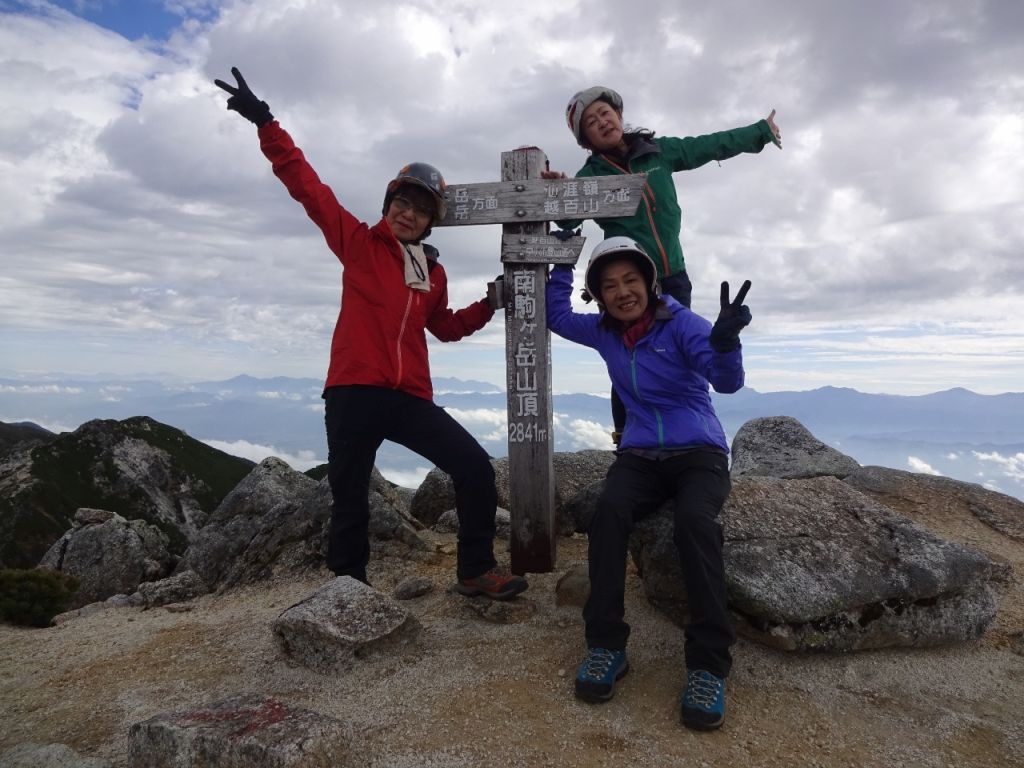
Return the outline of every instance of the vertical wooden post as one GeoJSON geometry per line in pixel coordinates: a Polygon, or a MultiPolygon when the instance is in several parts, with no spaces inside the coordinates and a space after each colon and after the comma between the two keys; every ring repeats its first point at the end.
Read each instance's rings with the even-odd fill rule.
{"type": "MultiPolygon", "coordinates": [[[[551,572],[555,568],[557,542],[555,537],[550,334],[547,328],[545,291],[547,264],[504,264],[507,390],[509,436],[508,441],[511,529],[511,569],[515,574],[551,572]]],[[[523,148],[502,153],[502,182],[538,179],[548,160],[539,148],[523,148]]],[[[543,221],[503,224],[503,234],[537,235],[547,232],[543,221]]]]}
{"type": "Polygon", "coordinates": [[[451,201],[441,227],[503,223],[502,258],[505,303],[507,394],[511,529],[511,568],[515,574],[551,572],[556,567],[550,334],[547,328],[545,290],[548,264],[575,264],[581,253],[585,237],[565,239],[546,235],[547,221],[634,215],[647,180],[644,174],[619,174],[581,179],[545,180],[539,175],[546,167],[546,155],[537,147],[526,147],[501,154],[501,182],[452,185],[449,189],[451,201]]]}

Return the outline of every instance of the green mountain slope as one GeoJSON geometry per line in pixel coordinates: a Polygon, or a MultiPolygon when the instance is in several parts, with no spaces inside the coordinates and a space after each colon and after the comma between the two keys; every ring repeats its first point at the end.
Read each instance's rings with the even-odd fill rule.
{"type": "Polygon", "coordinates": [[[8,452],[0,457],[0,567],[34,567],[52,543],[70,527],[75,512],[80,506],[112,510],[129,519],[143,519],[160,527],[169,536],[173,553],[180,553],[216,506],[254,466],[252,462],[218,451],[178,430],[145,417],[135,417],[121,421],[99,420],[88,422],[73,432],[57,436],[48,443],[8,452]]]}

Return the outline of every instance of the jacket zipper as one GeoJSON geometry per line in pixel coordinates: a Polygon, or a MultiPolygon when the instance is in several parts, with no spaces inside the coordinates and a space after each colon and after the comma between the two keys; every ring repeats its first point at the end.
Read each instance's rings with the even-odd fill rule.
{"type": "Polygon", "coordinates": [[[415,295],[415,291],[409,288],[407,303],[401,323],[396,344],[396,352],[398,367],[396,380],[393,388],[397,389],[401,383],[403,375],[403,366],[402,343],[407,322],[415,295]]]}
{"type": "MultiPolygon", "coordinates": [[[[653,190],[650,187],[649,182],[645,180],[644,190],[642,194],[649,226],[654,240],[659,252],[663,266],[663,272],[665,276],[669,276],[669,265],[666,251],[658,233],[654,222],[652,202],[654,198],[653,190]]],[[[621,167],[605,155],[600,156],[614,168],[625,174],[632,173],[631,167],[628,162],[626,168],[621,167]]]]}
{"type": "MultiPolygon", "coordinates": [[[[631,370],[631,379],[635,396],[638,402],[643,402],[643,398],[640,394],[637,379],[636,356],[637,344],[631,352],[630,366],[631,370]]],[[[657,422],[658,440],[659,448],[664,448],[664,426],[660,411],[656,406],[648,406],[651,410],[657,422]]]]}

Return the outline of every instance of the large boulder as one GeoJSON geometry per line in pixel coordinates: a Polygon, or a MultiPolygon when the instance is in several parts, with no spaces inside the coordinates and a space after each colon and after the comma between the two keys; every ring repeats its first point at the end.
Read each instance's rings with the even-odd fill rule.
{"type": "MultiPolygon", "coordinates": [[[[209,521],[192,542],[178,566],[177,572],[192,570],[205,580],[211,588],[221,586],[228,580],[234,583],[244,580],[244,571],[259,571],[271,561],[277,548],[271,540],[289,535],[291,519],[306,497],[312,493],[317,484],[315,480],[294,470],[280,459],[269,457],[252,470],[223,500],[210,516],[209,521]]],[[[298,521],[300,527],[307,521],[298,521]]]]}
{"type": "MultiPolygon", "coordinates": [[[[333,498],[326,477],[319,482],[293,470],[278,458],[267,458],[224,499],[184,556],[176,572],[196,571],[212,589],[223,590],[239,584],[257,582],[279,574],[317,571],[325,564],[327,532],[333,498]]],[[[434,556],[433,549],[417,532],[422,526],[402,509],[403,501],[397,490],[374,468],[369,495],[370,516],[369,535],[373,546],[379,552],[426,557],[434,556]]]]}
{"type": "MultiPolygon", "coordinates": [[[[368,498],[370,517],[368,527],[371,549],[378,556],[409,557],[415,559],[430,559],[434,552],[433,548],[419,533],[425,527],[408,512],[408,503],[399,489],[391,484],[374,468],[372,473],[368,498]]],[[[293,570],[324,562],[327,549],[327,539],[333,497],[328,481],[324,478],[298,511],[297,518],[311,520],[315,531],[309,539],[298,538],[299,550],[294,548],[283,550],[281,563],[290,563],[293,570]]]]}
{"type": "Polygon", "coordinates": [[[752,418],[738,430],[732,444],[731,477],[762,476],[785,478],[808,478],[822,476],[846,477],[860,468],[859,463],[817,439],[797,420],[790,416],[752,418]]]}
{"type": "Polygon", "coordinates": [[[149,607],[156,607],[190,600],[207,593],[209,588],[205,581],[192,570],[185,570],[163,579],[140,584],[136,592],[129,598],[133,604],[149,607]]]}
{"type": "MultiPolygon", "coordinates": [[[[576,530],[576,522],[567,508],[578,494],[585,491],[594,483],[603,479],[615,457],[613,451],[585,450],[577,452],[560,452],[553,455],[554,499],[556,532],[567,536],[576,530]]],[[[455,508],[455,492],[450,476],[435,467],[428,474],[417,490],[410,505],[412,516],[431,528],[445,512],[455,508]]],[[[498,503],[499,507],[510,509],[509,463],[507,457],[490,460],[495,473],[498,503]]]]}
{"type": "MultiPolygon", "coordinates": [[[[459,529],[459,522],[457,513],[455,509],[450,509],[444,513],[434,525],[432,530],[442,533],[457,534],[459,529]]],[[[496,538],[508,541],[511,534],[511,521],[510,512],[502,507],[498,507],[495,514],[496,538]]]]}
{"type": "Polygon", "coordinates": [[[446,511],[455,507],[455,493],[453,483],[450,476],[435,466],[426,476],[420,484],[413,496],[409,508],[411,515],[422,524],[432,528],[446,511]]]}
{"type": "Polygon", "coordinates": [[[200,707],[159,715],[131,726],[128,736],[128,764],[136,768],[332,768],[365,765],[365,759],[358,759],[351,751],[352,729],[346,723],[316,712],[296,707],[271,697],[243,694],[231,696],[200,707]]]}
{"type": "Polygon", "coordinates": [[[596,508],[597,502],[604,490],[605,480],[601,479],[594,482],[581,490],[564,505],[561,516],[567,527],[571,526],[570,532],[585,533],[589,526],[590,518],[596,508]]]}
{"type": "Polygon", "coordinates": [[[588,497],[596,484],[603,488],[603,481],[615,458],[614,452],[602,450],[584,450],[576,452],[555,453],[553,459],[555,474],[555,512],[557,532],[562,535],[569,535],[578,530],[577,521],[573,513],[577,498],[581,496],[588,497]]]}
{"type": "MultiPolygon", "coordinates": [[[[833,477],[798,480],[750,477],[736,480],[722,515],[728,595],[742,631],[758,640],[782,649],[847,651],[896,646],[922,647],[977,639],[995,618],[998,599],[997,570],[984,554],[965,546],[944,540],[833,477]]],[[[630,544],[649,600],[680,624],[685,620],[685,595],[677,554],[672,541],[672,517],[667,509],[639,523],[630,544]]]]}
{"type": "Polygon", "coordinates": [[[867,465],[844,478],[844,482],[874,498],[878,501],[915,519],[934,516],[957,517],[967,512],[1003,535],[1024,542],[1024,501],[987,489],[977,484],[958,481],[944,477],[867,465]]]}
{"type": "Polygon", "coordinates": [[[73,575],[79,580],[80,586],[69,607],[77,608],[90,603],[101,601],[114,595],[133,593],[141,583],[161,579],[169,573],[173,565],[173,558],[169,551],[167,536],[157,527],[141,520],[127,520],[114,512],[84,508],[76,512],[73,527],[51,546],[39,563],[40,567],[73,575]]]}
{"type": "Polygon", "coordinates": [[[328,674],[349,669],[357,658],[367,654],[397,647],[414,639],[421,628],[416,619],[392,598],[348,576],[334,578],[310,596],[284,611],[272,624],[272,629],[280,647],[287,657],[304,666],[328,674]]]}

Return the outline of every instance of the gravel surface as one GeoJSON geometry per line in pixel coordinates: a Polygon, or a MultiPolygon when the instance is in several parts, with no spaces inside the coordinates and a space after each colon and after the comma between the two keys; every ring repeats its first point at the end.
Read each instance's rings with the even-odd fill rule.
{"type": "Polygon", "coordinates": [[[328,676],[287,664],[274,644],[269,624],[285,609],[314,592],[331,574],[286,579],[157,609],[111,608],[39,631],[0,625],[0,751],[25,742],[67,744],[82,753],[125,767],[129,726],[162,712],[195,707],[238,692],[266,694],[352,723],[360,756],[354,764],[396,768],[501,766],[852,766],[989,766],[996,768],[1024,767],[1024,622],[1024,544],[1001,535],[976,520],[920,520],[941,535],[973,545],[1010,564],[1014,572],[995,625],[979,643],[942,649],[881,651],[844,655],[796,655],[776,652],[741,639],[734,650],[735,666],[728,684],[726,725],[705,735],[681,727],[677,708],[683,680],[681,631],[646,603],[636,574],[628,576],[627,611],[633,630],[630,648],[631,669],[609,704],[589,705],[574,700],[571,680],[584,651],[579,607],[556,605],[555,588],[559,575],[586,560],[585,538],[560,539],[556,574],[530,575],[531,589],[516,601],[485,612],[448,590],[455,572],[451,534],[432,534],[444,556],[433,565],[394,560],[372,561],[370,580],[385,593],[410,576],[432,580],[433,591],[404,603],[424,626],[418,641],[400,656],[370,656],[345,673],[328,676]]]}

